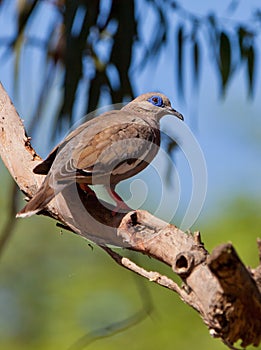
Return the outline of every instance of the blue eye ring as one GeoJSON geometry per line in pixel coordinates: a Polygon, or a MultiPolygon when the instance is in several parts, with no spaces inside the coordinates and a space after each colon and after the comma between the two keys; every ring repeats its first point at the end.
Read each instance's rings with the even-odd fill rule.
{"type": "Polygon", "coordinates": [[[162,98],[160,96],[154,95],[155,96],[151,96],[148,100],[148,102],[149,102],[158,107],[164,107],[164,104],[162,98]]]}

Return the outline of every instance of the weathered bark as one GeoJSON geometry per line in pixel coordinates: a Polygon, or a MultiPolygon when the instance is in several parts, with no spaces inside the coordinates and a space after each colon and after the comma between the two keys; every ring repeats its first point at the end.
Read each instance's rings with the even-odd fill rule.
{"type": "MultiPolygon", "coordinates": [[[[152,281],[178,293],[184,301],[198,311],[209,329],[212,336],[221,338],[225,344],[232,348],[234,343],[241,339],[243,347],[251,344],[258,346],[261,340],[261,265],[252,270],[245,267],[237,255],[235,250],[231,244],[225,244],[218,247],[209,255],[201,241],[199,232],[188,234],[142,210],[131,211],[127,213],[113,213],[113,207],[99,200],[94,196],[89,196],[75,185],[71,185],[51,202],[42,214],[47,215],[57,220],[68,229],[100,245],[118,264],[139,274],[152,281]],[[121,256],[108,248],[107,243],[125,247],[145,254],[163,262],[171,267],[174,272],[179,275],[183,282],[182,288],[169,278],[157,272],[147,271],[128,259],[121,256]]],[[[25,133],[23,124],[4,89],[0,85],[0,154],[8,170],[22,191],[30,198],[36,191],[43,180],[43,176],[35,175],[32,170],[40,159],[30,144],[30,140],[25,133]]],[[[261,258],[261,244],[259,240],[259,255],[261,258]]]]}

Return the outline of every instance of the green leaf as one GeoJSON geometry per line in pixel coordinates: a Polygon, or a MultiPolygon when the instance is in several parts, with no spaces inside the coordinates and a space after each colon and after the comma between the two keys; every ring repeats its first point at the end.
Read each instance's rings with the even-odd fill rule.
{"type": "Polygon", "coordinates": [[[219,69],[221,77],[222,83],[222,88],[224,94],[229,79],[231,74],[231,45],[230,40],[228,36],[225,32],[221,32],[220,36],[219,49],[219,69]]]}
{"type": "Polygon", "coordinates": [[[247,71],[248,87],[248,93],[249,97],[253,97],[254,83],[255,58],[256,54],[255,53],[255,48],[253,43],[255,35],[254,32],[252,32],[248,30],[242,26],[240,26],[237,31],[238,35],[238,41],[240,50],[241,58],[241,64],[245,63],[245,61],[247,65],[246,67],[247,71]]]}
{"type": "Polygon", "coordinates": [[[24,30],[24,29],[31,18],[31,15],[34,14],[34,10],[37,4],[37,0],[35,0],[30,2],[26,1],[19,1],[17,5],[18,21],[18,35],[22,35],[21,34],[24,30]]]}
{"type": "Polygon", "coordinates": [[[83,75],[83,59],[85,55],[86,43],[91,26],[95,24],[98,17],[99,9],[99,1],[95,0],[89,8],[85,7],[81,8],[81,4],[77,2],[68,2],[65,13],[64,20],[66,39],[65,66],[64,92],[63,103],[61,108],[61,112],[59,117],[58,124],[64,122],[70,125],[72,123],[73,111],[75,104],[77,91],[83,75]],[[83,20],[80,28],[77,34],[73,33],[73,25],[80,7],[83,13],[83,20]]]}
{"type": "Polygon", "coordinates": [[[88,106],[87,113],[93,112],[96,108],[97,108],[100,96],[101,90],[101,88],[103,81],[102,77],[103,73],[98,71],[96,71],[96,73],[95,77],[91,80],[88,95],[88,106]]]}
{"type": "Polygon", "coordinates": [[[249,31],[245,28],[242,26],[240,26],[237,31],[238,35],[238,40],[241,56],[242,60],[243,59],[247,58],[248,53],[249,43],[251,43],[254,37],[254,33],[249,31]]]}
{"type": "Polygon", "coordinates": [[[193,66],[194,82],[195,88],[197,88],[199,83],[199,79],[200,69],[199,65],[200,61],[200,49],[199,42],[196,40],[194,40],[192,49],[193,51],[193,66]]]}
{"type": "Polygon", "coordinates": [[[177,72],[178,84],[178,88],[177,90],[181,98],[182,97],[183,99],[184,95],[184,84],[183,70],[183,66],[184,46],[184,29],[182,25],[181,24],[178,28],[177,33],[177,72]]]}
{"type": "Polygon", "coordinates": [[[255,49],[253,45],[252,45],[248,48],[247,53],[247,63],[248,81],[248,92],[250,97],[253,97],[254,84],[254,80],[255,62],[255,49]]]}
{"type": "Polygon", "coordinates": [[[240,26],[238,29],[237,34],[238,32],[238,43],[240,50],[241,58],[245,58],[245,53],[244,40],[246,36],[246,32],[244,28],[240,26]]]}
{"type": "Polygon", "coordinates": [[[118,25],[117,31],[113,38],[114,40],[111,52],[110,63],[114,64],[118,71],[120,83],[120,87],[117,91],[113,91],[111,95],[113,102],[117,102],[122,101],[124,96],[132,96],[133,94],[131,85],[129,77],[129,70],[131,65],[131,61],[133,54],[133,43],[135,39],[137,32],[137,22],[135,16],[135,3],[131,0],[127,0],[123,1],[112,1],[112,7],[110,16],[110,20],[117,19],[118,25]],[[126,22],[126,17],[128,19],[126,22]]]}

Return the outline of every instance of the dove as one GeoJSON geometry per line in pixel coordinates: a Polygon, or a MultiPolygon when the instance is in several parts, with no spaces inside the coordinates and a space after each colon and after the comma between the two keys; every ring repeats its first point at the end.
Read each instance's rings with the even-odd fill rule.
{"type": "Polygon", "coordinates": [[[97,184],[104,185],[119,208],[125,204],[115,190],[116,185],[120,182],[133,176],[145,169],[152,161],[156,155],[160,146],[160,119],[166,115],[172,115],[183,120],[182,114],[172,108],[170,101],[164,94],[157,92],[153,92],[140,95],[119,110],[112,110],[104,113],[82,124],[73,131],[60,143],[54,148],[44,161],[37,165],[32,171],[36,174],[46,175],[42,185],[21,211],[17,213],[16,217],[28,217],[43,210],[51,200],[67,186],[75,182],[84,190],[93,192],[88,186],[97,184]]]}

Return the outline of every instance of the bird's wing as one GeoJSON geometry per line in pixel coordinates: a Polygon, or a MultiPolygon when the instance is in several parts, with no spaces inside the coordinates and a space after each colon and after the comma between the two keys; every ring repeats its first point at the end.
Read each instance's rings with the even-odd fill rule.
{"type": "Polygon", "coordinates": [[[85,179],[88,177],[110,174],[114,175],[126,173],[144,159],[148,160],[148,155],[155,156],[155,152],[151,152],[151,147],[155,146],[158,130],[154,130],[147,122],[139,118],[135,118],[128,113],[122,117],[122,111],[117,117],[121,119],[111,121],[109,126],[104,120],[101,130],[92,134],[91,138],[86,137],[86,131],[84,130],[72,139],[67,144],[61,151],[61,155],[57,154],[56,181],[66,181],[77,178],[85,179]]]}
{"type": "Polygon", "coordinates": [[[96,129],[102,128],[105,122],[108,126],[116,122],[119,123],[120,121],[119,114],[120,110],[114,110],[104,113],[99,116],[87,121],[79,126],[74,130],[52,150],[44,161],[39,164],[33,169],[34,173],[46,175],[49,171],[52,165],[55,160],[58,153],[71,141],[79,139],[79,145],[83,142],[88,143],[88,140],[92,138],[92,136],[96,129]],[[80,139],[80,134],[84,134],[83,140],[80,139]]]}

